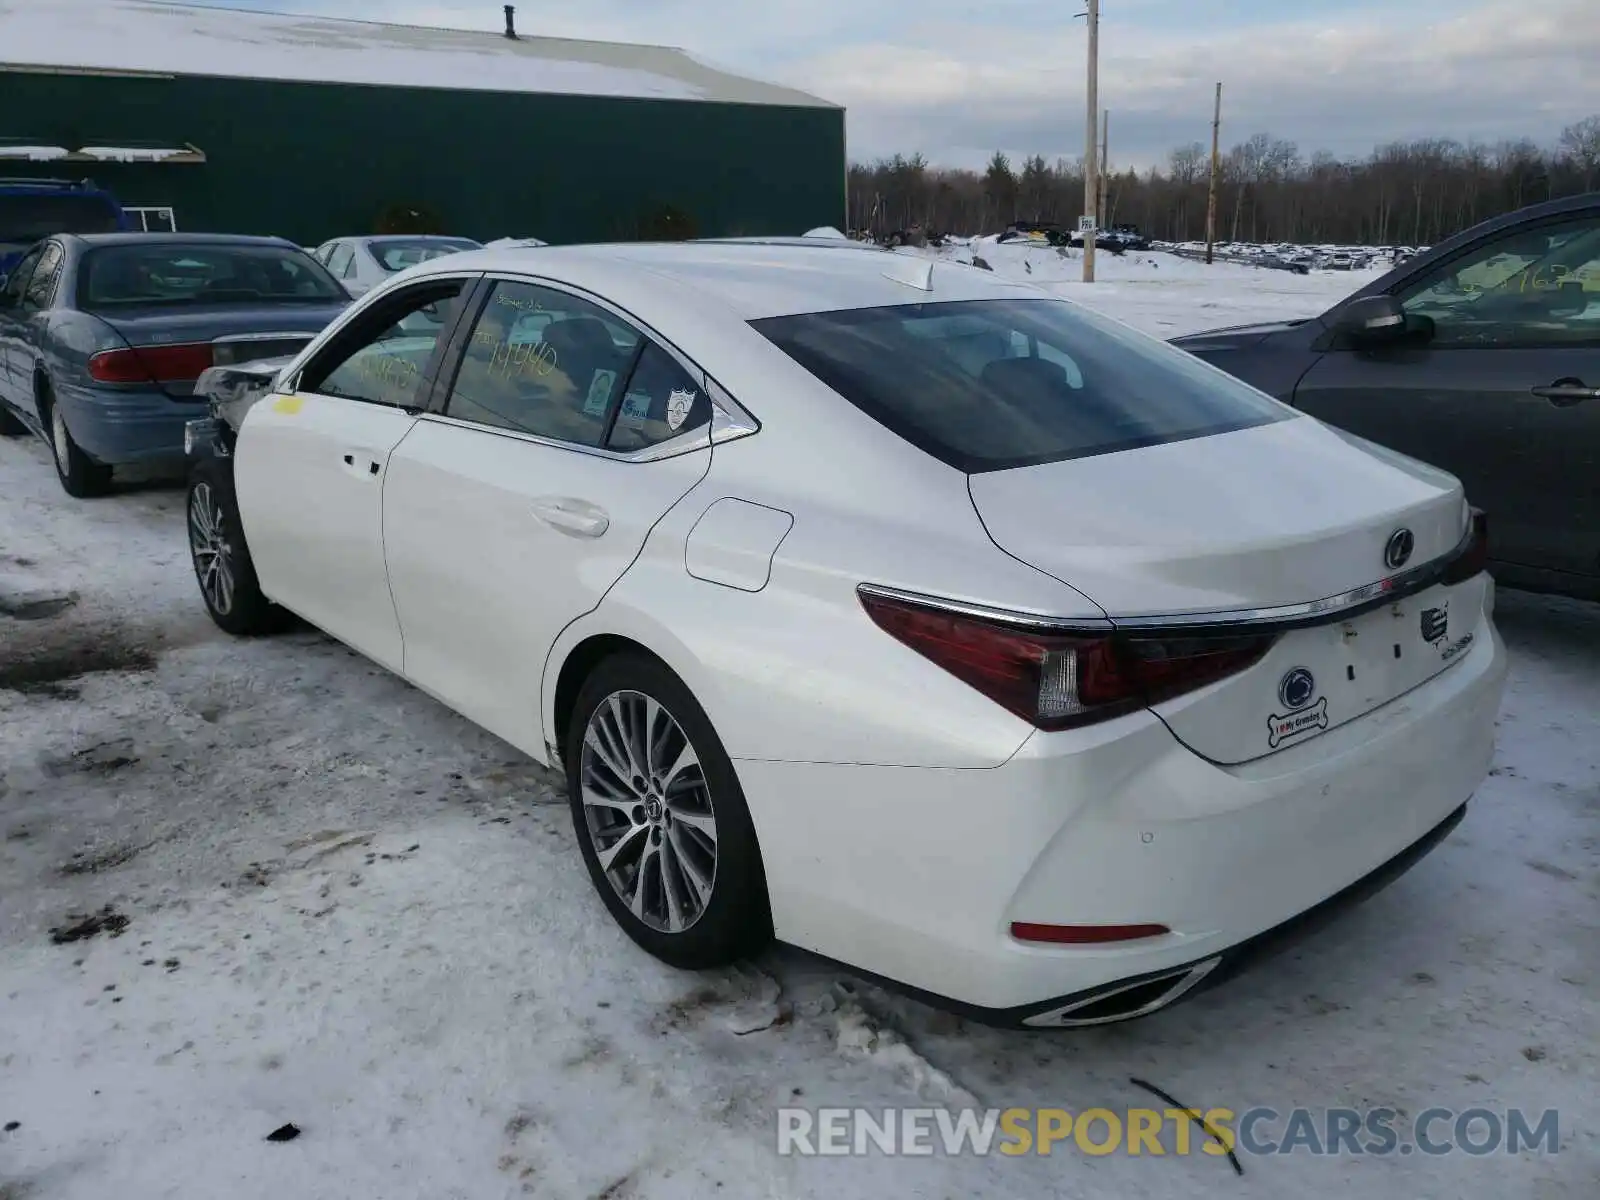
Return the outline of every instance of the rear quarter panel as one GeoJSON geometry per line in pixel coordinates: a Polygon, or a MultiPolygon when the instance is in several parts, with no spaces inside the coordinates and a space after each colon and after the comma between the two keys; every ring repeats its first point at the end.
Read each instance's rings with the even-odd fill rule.
{"type": "Polygon", "coordinates": [[[763,369],[766,388],[782,388],[790,405],[762,405],[750,388],[737,397],[768,424],[755,436],[717,445],[709,475],[656,526],[635,563],[593,612],[563,631],[544,671],[543,708],[547,743],[561,743],[554,712],[556,682],[567,655],[588,636],[608,633],[632,638],[661,656],[687,683],[709,715],[732,758],[983,768],[1006,762],[1032,731],[1031,726],[878,629],[861,606],[855,588],[863,582],[1020,610],[1097,619],[1103,611],[1071,588],[1002,552],[988,539],[972,505],[964,475],[917,451],[847,404],[760,339],[774,358],[763,369]],[[749,591],[693,578],[684,563],[687,538],[706,510],[722,497],[735,497],[793,515],[762,590],[749,591]]]}

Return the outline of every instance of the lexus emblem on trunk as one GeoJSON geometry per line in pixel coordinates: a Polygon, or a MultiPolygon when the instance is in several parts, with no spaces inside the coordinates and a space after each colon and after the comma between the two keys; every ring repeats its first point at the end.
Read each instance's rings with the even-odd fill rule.
{"type": "Polygon", "coordinates": [[[1384,552],[1384,560],[1387,567],[1391,569],[1402,568],[1409,560],[1414,550],[1414,534],[1409,528],[1399,528],[1391,535],[1386,544],[1384,552]]]}
{"type": "Polygon", "coordinates": [[[1291,711],[1300,709],[1310,702],[1316,692],[1316,685],[1312,673],[1305,667],[1295,667],[1285,674],[1279,685],[1278,696],[1281,704],[1291,711]]]}

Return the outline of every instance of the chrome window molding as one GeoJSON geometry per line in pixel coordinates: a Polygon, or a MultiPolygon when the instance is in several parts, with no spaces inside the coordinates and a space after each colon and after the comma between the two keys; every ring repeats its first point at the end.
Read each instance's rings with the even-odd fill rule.
{"type": "Polygon", "coordinates": [[[1272,607],[1152,614],[1111,615],[1103,619],[1052,616],[1006,610],[865,583],[858,585],[858,593],[879,596],[942,611],[1000,622],[1029,629],[1062,633],[1169,632],[1225,634],[1242,630],[1304,627],[1336,622],[1415,594],[1435,584],[1458,558],[1471,549],[1474,533],[1470,522],[1465,536],[1450,552],[1411,570],[1322,599],[1272,607]]]}
{"type": "Polygon", "coordinates": [[[647,463],[708,449],[712,443],[709,424],[674,438],[629,452],[614,451],[600,446],[590,446],[523,431],[452,417],[442,413],[426,412],[419,416],[418,420],[466,429],[556,449],[624,463],[647,463]]]}

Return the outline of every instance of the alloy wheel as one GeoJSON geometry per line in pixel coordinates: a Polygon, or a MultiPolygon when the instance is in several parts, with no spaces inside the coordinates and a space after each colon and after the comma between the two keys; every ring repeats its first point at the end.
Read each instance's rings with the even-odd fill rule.
{"type": "Polygon", "coordinates": [[[579,774],[585,825],[602,872],[633,916],[655,931],[680,934],[694,925],[704,913],[715,886],[717,863],[717,824],[709,788],[695,747],[675,717],[655,699],[637,691],[616,691],[600,702],[585,727],[579,774]]]}
{"type": "Polygon", "coordinates": [[[204,596],[214,611],[224,616],[231,612],[234,600],[235,580],[231,548],[226,538],[223,514],[209,483],[195,483],[191,491],[188,516],[189,538],[197,576],[204,596]]]}

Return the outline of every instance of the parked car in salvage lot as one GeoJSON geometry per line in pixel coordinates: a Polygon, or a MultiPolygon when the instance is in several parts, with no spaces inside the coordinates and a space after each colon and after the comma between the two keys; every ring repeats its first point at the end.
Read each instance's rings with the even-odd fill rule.
{"type": "Polygon", "coordinates": [[[979,270],[814,239],[473,251],[429,261],[376,288],[285,364],[213,368],[203,381],[214,415],[193,425],[187,515],[194,570],[214,621],[235,635],[268,633],[293,612],[564,775],[575,828],[594,888],[637,944],[673,965],[700,968],[746,956],[777,936],[989,1022],[1061,1028],[1139,1017],[1225,977],[1264,947],[1400,872],[1450,831],[1488,768],[1506,665],[1484,564],[1486,525],[1452,476],[1335,431],[1169,346],[1063,300],[979,270]]]}
{"type": "Polygon", "coordinates": [[[1316,318],[1202,332],[1174,339],[1174,343],[1319,419],[1450,471],[1496,519],[1490,560],[1497,580],[1509,586],[1600,601],[1600,314],[1600,197],[1600,192],[1541,204],[1487,221],[1411,258],[1316,318]]]}
{"type": "Polygon", "coordinates": [[[385,235],[338,238],[324,243],[311,252],[344,286],[352,297],[357,297],[401,270],[440,255],[480,248],[480,243],[470,239],[430,235],[385,235]]]}
{"type": "Polygon", "coordinates": [[[194,393],[194,383],[207,367],[297,351],[350,302],[338,283],[301,249],[280,239],[188,234],[121,233],[53,236],[33,247],[0,286],[0,436],[35,432],[50,445],[62,484],[73,497],[88,497],[104,490],[117,466],[163,461],[182,462],[184,425],[205,411],[194,393]]]}

